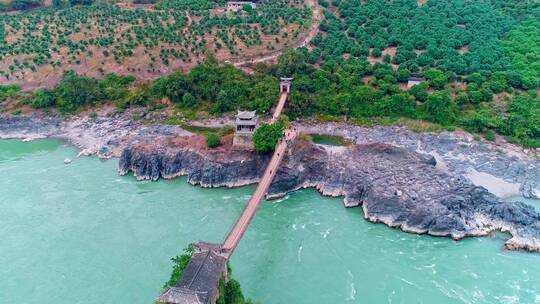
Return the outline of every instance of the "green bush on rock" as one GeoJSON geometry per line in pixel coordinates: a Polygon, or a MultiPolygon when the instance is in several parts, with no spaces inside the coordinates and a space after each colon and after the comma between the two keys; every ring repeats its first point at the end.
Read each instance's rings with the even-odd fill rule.
{"type": "Polygon", "coordinates": [[[220,144],[220,139],[218,135],[214,133],[208,133],[206,136],[206,143],[209,148],[214,148],[219,146],[220,144]]]}
{"type": "Polygon", "coordinates": [[[54,105],[56,101],[54,94],[50,91],[46,89],[39,89],[35,91],[29,99],[29,104],[34,108],[43,109],[41,108],[46,108],[50,107],[54,105]]]}
{"type": "Polygon", "coordinates": [[[168,281],[164,284],[163,288],[174,287],[176,284],[182,277],[183,272],[189,263],[193,255],[194,249],[193,245],[191,243],[188,247],[183,250],[184,253],[171,259],[173,263],[173,270],[168,281]]]}
{"type": "Polygon", "coordinates": [[[7,98],[15,96],[21,89],[19,85],[0,85],[0,102],[6,100],[7,98]]]}
{"type": "Polygon", "coordinates": [[[281,137],[283,133],[285,126],[285,122],[281,119],[276,122],[272,124],[262,124],[256,131],[253,136],[253,141],[256,151],[260,153],[265,153],[273,151],[278,141],[281,137]]]}
{"type": "MultiPolygon", "coordinates": [[[[219,297],[215,304],[255,304],[250,300],[245,300],[241,288],[240,283],[232,278],[232,270],[228,262],[227,264],[227,278],[222,278],[219,282],[219,297]]],[[[170,259],[173,263],[173,270],[168,281],[164,284],[163,289],[174,287],[182,278],[183,273],[190,261],[194,253],[194,245],[190,244],[187,248],[184,249],[182,254],[170,259]]]]}

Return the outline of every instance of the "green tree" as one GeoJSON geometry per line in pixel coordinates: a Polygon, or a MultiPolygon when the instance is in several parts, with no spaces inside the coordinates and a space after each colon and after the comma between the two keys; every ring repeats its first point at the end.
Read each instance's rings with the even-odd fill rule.
{"type": "Polygon", "coordinates": [[[458,92],[454,100],[457,105],[465,105],[465,104],[469,103],[469,98],[465,92],[458,92]]]}
{"type": "Polygon", "coordinates": [[[463,126],[467,130],[471,132],[485,132],[490,129],[494,129],[498,127],[500,122],[486,107],[482,107],[481,109],[477,110],[469,111],[460,117],[459,121],[461,126],[463,126]]]}
{"type": "Polygon", "coordinates": [[[214,110],[217,113],[222,113],[233,110],[233,104],[231,99],[227,92],[223,90],[222,90],[220,91],[219,91],[215,105],[214,110]]]}
{"type": "Polygon", "coordinates": [[[273,106],[276,101],[276,97],[279,93],[279,84],[276,79],[270,76],[264,76],[261,80],[257,81],[255,85],[251,91],[249,99],[250,101],[248,107],[253,110],[255,110],[259,113],[264,113],[268,111],[273,106]]]}
{"type": "Polygon", "coordinates": [[[214,133],[208,133],[206,136],[206,143],[209,148],[213,148],[218,147],[221,143],[220,144],[220,139],[218,135],[214,133]]]}
{"type": "Polygon", "coordinates": [[[171,101],[175,103],[180,103],[184,95],[187,91],[190,84],[190,82],[185,75],[180,72],[175,72],[167,76],[162,77],[154,81],[150,89],[150,94],[157,98],[167,97],[171,101]]]}
{"type": "Polygon", "coordinates": [[[443,89],[448,82],[448,77],[444,72],[436,70],[431,69],[424,72],[424,75],[428,81],[429,85],[434,88],[439,90],[443,89]]]}
{"type": "Polygon", "coordinates": [[[40,1],[36,0],[12,0],[11,5],[11,7],[15,10],[28,10],[32,8],[40,5],[40,1]]]}
{"type": "Polygon", "coordinates": [[[403,68],[399,67],[397,73],[397,80],[400,82],[407,82],[410,76],[411,76],[411,72],[406,68],[403,68]]]}
{"type": "Polygon", "coordinates": [[[490,89],[493,93],[498,93],[502,91],[507,88],[507,80],[506,73],[502,72],[496,72],[495,71],[488,82],[486,82],[486,87],[490,89]]]}
{"type": "Polygon", "coordinates": [[[240,283],[234,279],[230,279],[227,283],[225,288],[225,292],[224,296],[226,304],[244,304],[245,300],[241,290],[240,283]]]}
{"type": "Polygon", "coordinates": [[[46,108],[50,107],[54,105],[56,100],[54,94],[50,91],[46,89],[36,89],[38,90],[34,91],[29,101],[29,104],[34,108],[46,108]]]}
{"type": "Polygon", "coordinates": [[[305,57],[304,53],[299,50],[289,48],[284,50],[278,59],[277,70],[277,77],[290,77],[297,73],[304,71],[306,68],[305,57]]]}
{"type": "Polygon", "coordinates": [[[501,126],[500,131],[504,134],[527,146],[534,147],[540,147],[540,99],[522,94],[518,94],[510,102],[507,109],[507,117],[505,121],[501,126]]]}
{"type": "Polygon", "coordinates": [[[288,99],[287,106],[288,110],[288,114],[293,118],[298,117],[305,117],[312,114],[317,110],[313,107],[317,100],[317,95],[299,91],[292,91],[288,99]]]}
{"type": "Polygon", "coordinates": [[[77,75],[74,71],[69,71],[64,74],[60,82],[55,87],[53,91],[56,98],[56,102],[58,107],[61,112],[72,112],[76,110],[81,106],[93,103],[102,99],[103,95],[98,88],[98,81],[92,78],[77,75]]]}
{"type": "Polygon", "coordinates": [[[516,72],[512,71],[506,74],[508,84],[514,88],[520,88],[522,85],[522,75],[516,72]]]}
{"type": "Polygon", "coordinates": [[[427,99],[429,95],[427,91],[427,84],[423,83],[412,86],[411,89],[409,91],[416,99],[417,100],[421,102],[425,102],[427,99]]]}
{"type": "Polygon", "coordinates": [[[260,153],[265,153],[273,151],[279,139],[282,137],[285,126],[284,120],[280,119],[278,121],[272,124],[262,124],[255,132],[253,136],[253,142],[256,150],[260,153]]]}
{"type": "Polygon", "coordinates": [[[424,106],[425,111],[427,119],[433,122],[445,125],[450,123],[454,120],[455,116],[454,112],[455,108],[453,103],[447,91],[443,91],[441,92],[437,92],[429,96],[424,106]]]}
{"type": "Polygon", "coordinates": [[[475,73],[473,73],[466,78],[465,81],[469,83],[474,83],[479,86],[485,81],[485,77],[481,74],[477,72],[475,73]]]}
{"type": "Polygon", "coordinates": [[[181,280],[183,272],[189,263],[192,257],[194,252],[194,248],[191,243],[187,248],[184,249],[182,254],[171,259],[173,263],[173,270],[168,281],[165,284],[163,288],[174,287],[179,280],[181,280]]]}
{"type": "Polygon", "coordinates": [[[527,74],[523,76],[522,81],[522,85],[521,85],[523,89],[528,90],[535,89],[538,85],[538,79],[533,75],[527,74]]]}

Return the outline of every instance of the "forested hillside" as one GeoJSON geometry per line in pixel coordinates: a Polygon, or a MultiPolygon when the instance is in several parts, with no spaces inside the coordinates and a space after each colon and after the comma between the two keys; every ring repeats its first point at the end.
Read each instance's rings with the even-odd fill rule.
{"type": "MultiPolygon", "coordinates": [[[[356,124],[405,124],[419,131],[461,128],[481,135],[493,141],[498,133],[513,142],[529,147],[540,147],[540,102],[539,95],[540,61],[540,2],[531,1],[397,0],[318,0],[325,14],[316,36],[306,47],[283,50],[276,65],[248,64],[249,74],[226,63],[219,50],[232,54],[239,53],[239,43],[228,45],[226,41],[243,41],[243,47],[260,44],[257,37],[273,37],[274,41],[300,34],[312,13],[298,2],[276,1],[260,2],[256,13],[248,9],[242,15],[216,16],[207,10],[221,3],[206,1],[165,0],[154,5],[154,10],[135,9],[118,18],[113,18],[122,8],[107,4],[63,8],[61,16],[53,9],[40,9],[30,16],[52,17],[50,24],[62,19],[62,30],[50,30],[46,32],[76,64],[82,54],[95,53],[94,46],[103,44],[113,61],[128,62],[132,54],[144,49],[148,56],[149,69],[158,65],[170,67],[174,60],[189,61],[206,59],[206,63],[194,67],[189,71],[169,71],[153,82],[140,82],[134,78],[105,73],[96,79],[82,76],[79,71],[66,73],[59,83],[50,90],[41,89],[31,93],[20,93],[20,86],[0,86],[0,101],[11,105],[3,110],[16,112],[24,105],[40,108],[56,107],[62,112],[71,112],[113,101],[120,111],[132,105],[146,106],[148,111],[175,106],[175,114],[167,119],[170,124],[204,115],[220,115],[240,109],[256,110],[261,114],[267,113],[275,101],[278,78],[282,76],[294,76],[293,89],[286,111],[291,118],[346,121],[356,124]],[[94,16],[87,20],[106,20],[105,24],[98,26],[101,39],[85,36],[86,29],[70,26],[80,12],[94,16]],[[240,31],[250,27],[239,20],[253,21],[252,34],[240,31]],[[420,79],[417,85],[407,84],[412,76],[420,79]],[[161,51],[159,56],[146,51],[153,48],[161,51]],[[217,33],[212,39],[201,39],[211,32],[217,33]],[[159,26],[171,19],[176,20],[164,28],[159,26]],[[295,31],[281,27],[288,23],[295,31]],[[219,36],[226,31],[229,38],[219,36]],[[82,40],[73,40],[74,34],[82,40]],[[177,45],[170,48],[163,45],[177,45]]],[[[8,57],[13,52],[26,54],[34,48],[47,65],[63,66],[58,56],[48,57],[43,36],[33,34],[26,20],[16,31],[27,31],[16,43],[5,42],[0,48],[8,57]]],[[[10,77],[37,64],[19,60],[10,77]]],[[[10,25],[4,27],[4,32],[14,32],[10,25]]],[[[94,22],[83,22],[94,29],[94,22]]],[[[263,43],[267,49],[276,45],[263,43]]]]}
{"type": "MultiPolygon", "coordinates": [[[[315,49],[307,56],[311,63],[334,60],[344,62],[344,56],[361,58],[367,56],[374,60],[379,57],[385,62],[397,65],[402,69],[412,73],[417,73],[423,69],[434,68],[457,75],[463,76],[478,72],[488,75],[496,71],[519,72],[521,85],[525,89],[536,88],[538,74],[524,67],[525,63],[538,65],[538,51],[530,48],[538,47],[538,34],[535,46],[533,39],[538,32],[533,20],[540,21],[539,1],[500,1],[431,0],[420,6],[415,0],[375,1],[345,0],[335,0],[331,2],[334,9],[326,11],[325,21],[321,26],[321,32],[313,43],[315,49]],[[518,53],[525,56],[516,59],[518,53]],[[508,40],[510,34],[510,40],[506,43],[501,42],[508,40]],[[527,53],[536,55],[526,56],[527,53]]],[[[331,6],[324,0],[319,0],[323,6],[331,6]]]]}
{"type": "Polygon", "coordinates": [[[51,86],[60,79],[63,71],[72,69],[90,76],[101,77],[109,72],[136,75],[143,78],[152,78],[178,68],[189,69],[204,59],[207,53],[213,54],[221,61],[252,57],[282,48],[296,40],[303,26],[310,20],[311,10],[299,1],[278,0],[262,2],[254,9],[248,6],[240,12],[224,11],[225,1],[197,0],[165,0],[152,4],[139,5],[123,4],[114,5],[105,2],[77,1],[64,2],[57,0],[52,7],[40,8],[12,15],[2,15],[0,21],[0,83],[18,82],[28,86],[51,86]]]}
{"type": "Polygon", "coordinates": [[[293,116],[323,115],[348,117],[359,123],[391,122],[402,118],[427,121],[450,128],[461,127],[470,131],[484,133],[488,139],[493,139],[495,131],[527,146],[540,147],[540,102],[538,98],[540,70],[540,3],[536,1],[499,1],[430,0],[424,3],[408,0],[381,1],[337,0],[331,1],[319,0],[320,4],[326,8],[324,21],[311,47],[292,54],[286,61],[295,63],[295,69],[284,74],[295,74],[296,80],[289,113],[293,116]],[[405,84],[411,76],[420,76],[426,80],[408,89],[405,84]]]}

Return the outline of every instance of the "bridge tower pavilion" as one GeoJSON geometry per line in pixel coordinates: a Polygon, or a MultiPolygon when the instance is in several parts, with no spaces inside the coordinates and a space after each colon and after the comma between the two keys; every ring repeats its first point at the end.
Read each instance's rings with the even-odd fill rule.
{"type": "Polygon", "coordinates": [[[291,84],[293,79],[293,78],[281,77],[280,80],[280,93],[290,93],[291,84]]]}

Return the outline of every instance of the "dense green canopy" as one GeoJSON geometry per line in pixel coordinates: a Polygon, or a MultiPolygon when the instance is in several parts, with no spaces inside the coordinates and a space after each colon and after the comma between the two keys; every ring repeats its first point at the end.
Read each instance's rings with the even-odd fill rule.
{"type": "Polygon", "coordinates": [[[515,65],[527,60],[513,58],[518,53],[522,54],[527,41],[532,43],[535,36],[538,40],[538,26],[534,32],[534,24],[518,28],[508,44],[513,46],[503,47],[501,41],[505,39],[513,26],[522,19],[540,17],[538,13],[540,4],[534,1],[525,1],[529,4],[509,4],[505,1],[430,0],[424,5],[419,6],[415,0],[396,0],[392,1],[380,0],[338,0],[331,3],[337,7],[337,15],[327,11],[321,27],[322,32],[313,43],[316,47],[308,56],[312,62],[335,60],[342,63],[344,54],[360,58],[368,56],[377,58],[395,48],[395,55],[388,56],[391,62],[414,73],[424,69],[433,68],[461,75],[467,75],[478,71],[486,75],[498,71],[516,71],[522,73],[522,77],[526,78],[528,74],[522,67],[515,65]]]}

